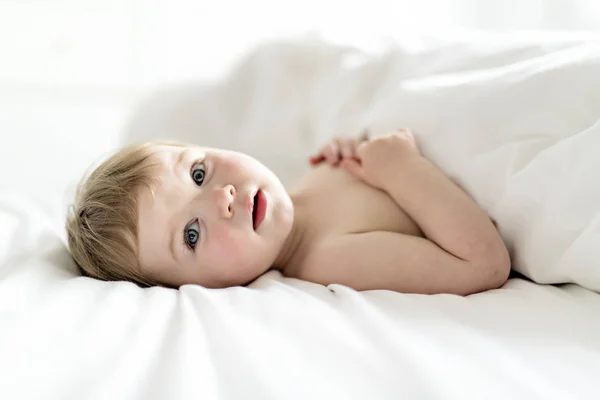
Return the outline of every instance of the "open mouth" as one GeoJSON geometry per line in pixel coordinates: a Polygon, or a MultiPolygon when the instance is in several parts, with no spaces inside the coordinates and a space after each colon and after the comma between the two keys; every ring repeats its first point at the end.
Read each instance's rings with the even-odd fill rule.
{"type": "Polygon", "coordinates": [[[256,217],[257,205],[258,199],[257,201],[258,195],[258,191],[257,193],[253,199],[252,219],[252,221],[254,229],[256,228],[256,217]]]}
{"type": "Polygon", "coordinates": [[[258,228],[264,219],[266,211],[266,198],[262,190],[258,190],[253,200],[252,220],[254,231],[258,228]]]}

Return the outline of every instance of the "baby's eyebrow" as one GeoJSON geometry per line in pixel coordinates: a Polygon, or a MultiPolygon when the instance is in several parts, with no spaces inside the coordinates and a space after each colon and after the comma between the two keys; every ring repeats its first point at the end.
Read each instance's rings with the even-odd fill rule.
{"type": "Polygon", "coordinates": [[[166,167],[171,175],[172,178],[180,181],[185,183],[185,176],[179,173],[187,156],[187,149],[182,149],[179,153],[175,161],[169,164],[166,164],[166,167]]]}
{"type": "Polygon", "coordinates": [[[175,234],[175,230],[171,229],[169,231],[169,248],[170,254],[173,260],[177,263],[177,259],[175,255],[176,254],[175,247],[175,242],[174,238],[175,234]]]}
{"type": "Polygon", "coordinates": [[[183,161],[185,158],[186,153],[186,149],[182,149],[184,150],[181,150],[175,162],[174,166],[174,170],[175,170],[180,167],[183,162],[183,161]]]}

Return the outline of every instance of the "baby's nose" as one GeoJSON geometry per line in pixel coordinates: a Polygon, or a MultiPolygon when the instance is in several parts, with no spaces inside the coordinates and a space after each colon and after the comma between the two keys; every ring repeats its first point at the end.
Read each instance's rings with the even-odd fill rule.
{"type": "Polygon", "coordinates": [[[234,213],[233,207],[233,203],[236,193],[234,186],[229,184],[218,190],[218,204],[219,212],[223,218],[231,218],[234,213]]]}

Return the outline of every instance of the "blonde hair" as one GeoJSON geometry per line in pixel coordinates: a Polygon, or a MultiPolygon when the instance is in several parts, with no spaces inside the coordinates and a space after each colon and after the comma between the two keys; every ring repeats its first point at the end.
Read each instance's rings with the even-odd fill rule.
{"type": "Polygon", "coordinates": [[[73,258],[83,275],[107,281],[131,281],[143,287],[161,285],[142,273],[138,259],[138,209],[137,194],[143,186],[154,192],[153,173],[158,164],[150,159],[157,145],[185,146],[179,143],[153,141],[129,146],[124,148],[107,159],[90,174],[88,178],[84,178],[78,188],[74,203],[68,215],[66,225],[69,249],[73,258]]]}

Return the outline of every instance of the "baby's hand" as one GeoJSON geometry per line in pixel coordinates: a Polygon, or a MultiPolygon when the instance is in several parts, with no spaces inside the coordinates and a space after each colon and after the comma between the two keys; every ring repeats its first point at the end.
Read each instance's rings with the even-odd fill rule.
{"type": "Polygon", "coordinates": [[[348,159],[358,160],[356,150],[358,145],[362,142],[368,140],[368,132],[364,131],[359,137],[335,137],[328,143],[321,148],[318,153],[309,157],[309,161],[312,166],[314,166],[326,160],[331,166],[337,166],[341,160],[348,159]]]}
{"type": "Polygon", "coordinates": [[[340,165],[355,177],[381,190],[385,190],[385,183],[394,179],[394,175],[408,162],[421,156],[414,134],[408,130],[402,129],[386,135],[381,136],[362,143],[356,147],[356,159],[344,159],[340,165]]]}

